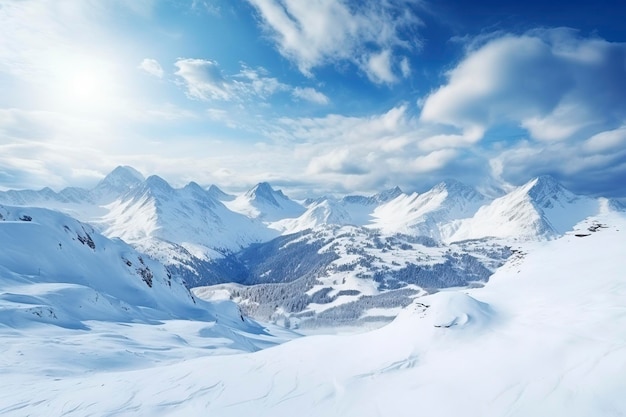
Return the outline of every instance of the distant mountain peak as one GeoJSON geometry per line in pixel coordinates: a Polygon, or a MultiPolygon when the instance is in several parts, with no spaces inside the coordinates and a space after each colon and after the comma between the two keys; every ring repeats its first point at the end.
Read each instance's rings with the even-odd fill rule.
{"type": "Polygon", "coordinates": [[[268,182],[261,182],[254,187],[246,193],[246,196],[252,200],[259,202],[269,203],[270,204],[278,207],[280,203],[275,199],[278,198],[286,199],[286,196],[280,191],[274,190],[268,182]]]}
{"type": "Polygon", "coordinates": [[[117,166],[114,170],[109,173],[101,182],[106,182],[110,184],[116,184],[121,182],[128,183],[139,183],[145,180],[144,176],[137,170],[129,166],[117,166]]]}
{"type": "Polygon", "coordinates": [[[128,166],[118,166],[100,181],[92,191],[92,195],[94,196],[96,201],[104,201],[111,200],[139,185],[144,181],[143,175],[133,168],[128,166]]]}
{"type": "Polygon", "coordinates": [[[571,201],[577,197],[560,184],[554,177],[547,175],[542,175],[530,181],[522,186],[522,190],[538,205],[545,208],[552,206],[552,202],[558,200],[571,201]]]}
{"type": "Polygon", "coordinates": [[[214,185],[210,185],[207,190],[207,192],[211,198],[215,199],[219,201],[230,201],[234,200],[235,196],[228,194],[221,190],[218,186],[214,185]]]}
{"type": "Polygon", "coordinates": [[[186,189],[195,192],[199,192],[204,193],[206,192],[200,185],[193,181],[192,181],[185,185],[184,189],[186,189]]]}
{"type": "Polygon", "coordinates": [[[387,190],[386,190],[374,195],[372,198],[376,200],[378,202],[385,202],[390,201],[397,197],[403,193],[402,189],[398,186],[395,187],[387,190]]]}
{"type": "Polygon", "coordinates": [[[441,192],[446,191],[449,197],[459,196],[466,200],[471,201],[483,200],[486,198],[474,188],[466,184],[455,179],[446,179],[439,183],[432,188],[432,192],[441,192]]]}
{"type": "Polygon", "coordinates": [[[150,189],[154,191],[161,191],[168,192],[174,190],[167,181],[157,175],[151,175],[146,179],[144,184],[150,189]]]}

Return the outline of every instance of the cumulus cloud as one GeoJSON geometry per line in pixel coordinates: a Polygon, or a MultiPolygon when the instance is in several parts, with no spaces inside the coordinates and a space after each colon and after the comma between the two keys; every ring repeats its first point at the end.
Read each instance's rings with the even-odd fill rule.
{"type": "Polygon", "coordinates": [[[310,2],[304,2],[297,0],[248,0],[257,10],[266,29],[282,55],[295,63],[303,74],[311,77],[314,67],[345,61],[355,63],[373,82],[386,83],[396,81],[388,61],[394,61],[393,50],[399,49],[411,49],[419,47],[414,38],[410,41],[402,35],[404,29],[413,29],[422,24],[414,11],[420,2],[414,0],[374,1],[350,2],[346,0],[318,0],[310,2]]]}
{"type": "Polygon", "coordinates": [[[626,89],[626,44],[609,42],[598,38],[581,38],[575,31],[567,29],[547,30],[535,30],[519,36],[507,35],[490,40],[485,44],[469,50],[466,57],[448,73],[448,82],[426,98],[424,102],[421,117],[422,121],[446,124],[463,129],[486,129],[497,124],[512,123],[526,129],[535,140],[566,140],[581,135],[587,135],[621,123],[626,117],[626,102],[623,98],[623,93],[626,89]]]}
{"type": "Polygon", "coordinates": [[[367,76],[373,81],[377,83],[393,83],[397,81],[397,78],[394,74],[392,69],[391,54],[391,50],[387,49],[377,53],[371,54],[367,60],[367,76]]]}
{"type": "Polygon", "coordinates": [[[216,61],[201,59],[186,59],[178,59],[174,65],[179,69],[174,73],[182,79],[186,88],[187,94],[191,98],[202,100],[230,100],[233,96],[229,85],[226,81],[221,72],[216,61]]]}
{"type": "Polygon", "coordinates": [[[453,158],[457,156],[458,152],[453,149],[442,149],[427,153],[429,154],[419,156],[415,158],[412,164],[416,172],[421,173],[434,171],[440,169],[450,162],[453,158]]]}
{"type": "Polygon", "coordinates": [[[295,171],[292,175],[297,179],[325,185],[329,189],[352,192],[359,190],[371,191],[397,185],[410,190],[432,184],[438,180],[470,170],[464,178],[472,183],[477,177],[485,174],[485,170],[463,152],[451,147],[438,147],[434,149],[424,149],[420,143],[432,136],[433,132],[423,127],[412,113],[408,105],[402,104],[382,113],[359,117],[352,117],[335,114],[314,118],[281,118],[267,127],[266,135],[273,140],[274,146],[280,144],[282,148],[291,149],[289,159],[295,162],[295,166],[306,166],[304,172],[295,171]]]}
{"type": "Polygon", "coordinates": [[[328,104],[330,101],[328,97],[322,93],[318,91],[313,88],[307,87],[303,88],[299,87],[293,88],[292,94],[294,97],[308,101],[314,103],[322,105],[328,104]]]}
{"type": "Polygon", "coordinates": [[[154,59],[146,58],[143,59],[138,68],[139,68],[151,75],[152,75],[158,78],[163,78],[164,72],[159,62],[154,59]]]}
{"type": "Polygon", "coordinates": [[[493,177],[517,185],[536,175],[551,174],[575,191],[617,195],[626,193],[626,163],[626,96],[626,44],[611,42],[596,37],[584,38],[571,29],[532,30],[522,35],[502,34],[485,38],[470,44],[465,58],[447,74],[449,81],[424,99],[420,122],[458,130],[431,136],[421,141],[420,146],[423,150],[451,147],[456,148],[475,146],[488,156],[493,177]],[[511,138],[498,138],[491,128],[508,126],[524,133],[511,138]],[[489,134],[492,145],[484,145],[479,141],[489,134]]]}

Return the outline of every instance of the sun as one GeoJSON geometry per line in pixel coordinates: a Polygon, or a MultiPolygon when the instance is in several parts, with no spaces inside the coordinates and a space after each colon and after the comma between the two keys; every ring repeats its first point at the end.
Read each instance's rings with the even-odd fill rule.
{"type": "Polygon", "coordinates": [[[48,98],[56,109],[75,112],[104,111],[111,110],[119,99],[119,92],[120,78],[114,64],[108,60],[87,57],[80,60],[69,60],[58,66],[55,72],[48,98]]]}
{"type": "Polygon", "coordinates": [[[106,83],[106,78],[101,73],[92,71],[86,71],[75,74],[71,80],[68,93],[72,98],[78,102],[86,103],[89,102],[102,99],[106,94],[102,86],[106,83]]]}

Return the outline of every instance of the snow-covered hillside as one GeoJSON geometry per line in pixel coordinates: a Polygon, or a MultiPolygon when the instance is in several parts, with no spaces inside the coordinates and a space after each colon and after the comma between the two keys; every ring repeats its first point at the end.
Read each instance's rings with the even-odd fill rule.
{"type": "Polygon", "coordinates": [[[52,339],[46,329],[36,329],[26,334],[14,329],[0,328],[4,342],[0,370],[4,383],[0,395],[0,413],[9,416],[38,415],[111,415],[138,414],[156,416],[218,415],[223,417],[247,415],[264,416],[401,416],[427,415],[433,417],[619,416],[626,413],[626,315],[624,310],[626,258],[626,220],[622,213],[608,212],[577,225],[575,230],[558,239],[533,243],[502,267],[484,288],[445,291],[417,299],[389,325],[374,331],[354,335],[305,337],[257,353],[214,357],[197,357],[197,347],[161,352],[162,364],[139,357],[134,370],[119,369],[121,363],[111,360],[110,350],[124,350],[127,344],[123,330],[98,340],[73,337],[74,346],[62,355],[50,355],[51,341],[59,343],[59,334],[52,339]],[[108,360],[84,361],[83,348],[95,358],[98,351],[108,360]],[[175,361],[171,356],[188,354],[175,361]]]}
{"type": "MultiPolygon", "coordinates": [[[[176,329],[180,334],[199,332],[204,335],[194,342],[196,346],[212,341],[215,348],[225,352],[256,350],[280,342],[280,338],[269,336],[260,325],[242,316],[238,307],[230,301],[209,303],[195,299],[177,276],[172,276],[164,266],[140,253],[119,239],[111,240],[101,235],[94,229],[63,214],[45,209],[0,205],[0,333],[3,340],[3,354],[9,351],[23,351],[29,343],[23,337],[31,333],[53,335],[62,339],[51,346],[47,357],[56,357],[66,351],[75,354],[73,338],[96,345],[80,347],[81,352],[91,351],[92,359],[76,360],[81,363],[108,357],[105,363],[143,361],[141,349],[158,352],[163,348],[150,345],[149,339],[158,339],[164,330],[176,329]],[[108,340],[115,346],[116,352],[103,352],[108,340]],[[182,323],[187,321],[188,331],[182,323]]],[[[165,338],[172,349],[184,345],[171,334],[165,338]]],[[[40,356],[26,357],[9,365],[24,364],[24,360],[37,361],[40,356]]],[[[64,369],[56,363],[53,368],[64,369]]]]}
{"type": "Polygon", "coordinates": [[[148,321],[157,319],[181,317],[203,317],[207,312],[200,307],[181,281],[171,276],[163,266],[151,259],[142,255],[120,240],[109,240],[91,227],[60,213],[45,209],[7,206],[0,206],[0,241],[3,247],[0,252],[1,300],[0,322],[6,325],[20,326],[23,321],[42,321],[69,327],[81,327],[84,320],[148,321]]]}

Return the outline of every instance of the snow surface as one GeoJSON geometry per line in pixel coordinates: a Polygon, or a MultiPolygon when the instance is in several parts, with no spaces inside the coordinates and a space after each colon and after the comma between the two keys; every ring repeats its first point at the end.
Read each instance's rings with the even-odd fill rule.
{"type": "MultiPolygon", "coordinates": [[[[217,355],[214,348],[225,343],[209,339],[202,345],[203,327],[171,320],[154,326],[143,323],[89,322],[92,330],[63,328],[47,324],[25,327],[0,325],[0,375],[0,414],[9,416],[42,415],[88,416],[121,415],[178,416],[201,415],[230,416],[465,416],[469,417],[508,416],[617,416],[626,414],[626,279],[626,219],[623,214],[609,211],[577,225],[575,231],[553,240],[525,244],[523,251],[495,274],[485,288],[442,292],[417,299],[388,326],[366,333],[337,336],[309,336],[253,353],[217,355]]],[[[0,229],[15,225],[0,222],[0,229]]]]}

